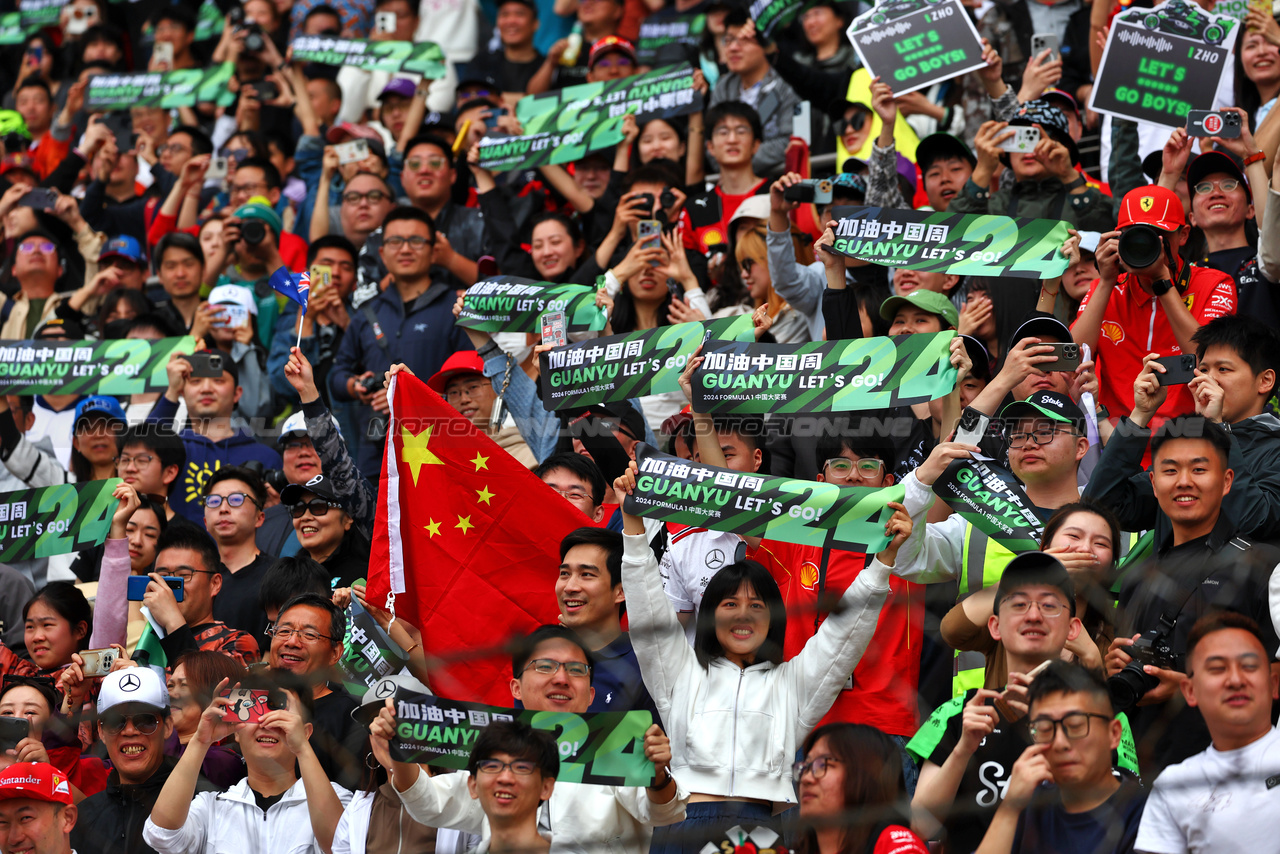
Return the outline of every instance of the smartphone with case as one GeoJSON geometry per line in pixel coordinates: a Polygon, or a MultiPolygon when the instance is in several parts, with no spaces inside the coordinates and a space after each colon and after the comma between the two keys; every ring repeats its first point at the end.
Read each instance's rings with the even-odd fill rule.
{"type": "Polygon", "coordinates": [[[391,33],[395,32],[397,25],[397,14],[394,12],[378,12],[375,16],[375,26],[377,32],[386,33],[391,33]]]}
{"type": "Polygon", "coordinates": [[[24,194],[18,202],[19,206],[41,211],[52,211],[56,205],[57,199],[56,191],[46,188],[35,188],[24,194]]]}
{"type": "Polygon", "coordinates": [[[171,69],[174,61],[174,52],[173,43],[166,41],[157,41],[154,45],[152,53],[152,58],[154,62],[166,64],[171,69]]]}
{"type": "Polygon", "coordinates": [[[567,330],[565,313],[561,311],[550,311],[542,314],[542,322],[541,343],[558,347],[567,345],[567,330]]]}
{"type": "MultiPolygon", "coordinates": [[[[149,576],[130,576],[128,579],[127,596],[128,601],[143,601],[146,589],[151,580],[149,576]]],[[[184,597],[184,584],[182,579],[177,577],[165,576],[164,580],[173,592],[177,602],[182,602],[184,597]]]]}
{"type": "MultiPolygon", "coordinates": [[[[648,243],[645,248],[661,246],[661,241],[662,225],[658,220],[654,219],[638,220],[638,242],[642,244],[648,243]]],[[[659,261],[651,261],[649,266],[659,266],[659,261]]]]}
{"type": "Polygon", "coordinates": [[[1054,348],[1055,361],[1050,363],[1043,363],[1036,365],[1037,369],[1047,372],[1074,372],[1081,362],[1080,347],[1077,343],[1057,343],[1053,344],[1036,345],[1040,346],[1050,346],[1054,348]]]}
{"type": "Polygon", "coordinates": [[[215,156],[210,159],[210,164],[205,174],[206,181],[224,181],[227,175],[229,166],[228,157],[224,156],[215,156]]]}
{"type": "Polygon", "coordinates": [[[1158,384],[1162,386],[1179,385],[1188,383],[1194,377],[1197,364],[1197,357],[1191,353],[1157,358],[1156,361],[1166,368],[1165,373],[1155,372],[1158,384]]]}
{"type": "Polygon", "coordinates": [[[368,141],[364,139],[356,139],[336,145],[336,150],[340,165],[361,161],[367,159],[369,155],[368,141]]]}
{"type": "Polygon", "coordinates": [[[1040,129],[1032,126],[1012,126],[999,132],[1004,133],[1010,130],[1014,130],[1014,135],[1000,142],[998,147],[1004,151],[1016,154],[1027,154],[1033,152],[1041,137],[1040,129]]]}
{"type": "Polygon", "coordinates": [[[220,311],[220,318],[212,323],[212,328],[230,328],[234,329],[242,327],[248,319],[249,314],[244,306],[234,303],[221,303],[213,305],[220,311]]]}
{"type": "Polygon", "coordinates": [[[18,742],[28,737],[30,733],[30,721],[24,718],[0,716],[0,754],[16,748],[18,742]]]}
{"type": "Polygon", "coordinates": [[[233,688],[222,695],[232,701],[225,708],[223,721],[230,723],[256,723],[268,712],[274,710],[287,709],[287,700],[283,691],[239,688],[233,688]]]}
{"type": "Polygon", "coordinates": [[[1059,39],[1056,34],[1033,34],[1030,43],[1032,57],[1038,56],[1046,50],[1052,51],[1046,61],[1049,62],[1059,61],[1061,57],[1059,39]]]}
{"type": "Polygon", "coordinates": [[[310,295],[309,299],[313,300],[326,289],[331,287],[332,269],[331,265],[321,264],[314,264],[309,268],[310,288],[310,295]]]}
{"type": "Polygon", "coordinates": [[[1242,127],[1240,114],[1229,111],[1214,111],[1190,110],[1187,115],[1187,122],[1186,129],[1189,136],[1202,138],[1215,136],[1221,139],[1233,139],[1241,137],[1242,127]]]}
{"type": "Polygon", "coordinates": [[[105,676],[110,672],[112,667],[119,656],[119,651],[113,648],[93,650],[86,650],[79,653],[83,661],[82,672],[85,677],[98,677],[105,676]]]}
{"type": "Polygon", "coordinates": [[[191,378],[216,378],[221,376],[224,371],[221,354],[194,353],[192,354],[184,354],[180,357],[192,364],[191,378]]]}

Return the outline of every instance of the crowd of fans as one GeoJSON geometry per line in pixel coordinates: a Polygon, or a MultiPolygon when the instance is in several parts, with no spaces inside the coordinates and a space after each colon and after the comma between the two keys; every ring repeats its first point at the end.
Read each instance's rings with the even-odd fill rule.
{"type": "Polygon", "coordinates": [[[844,32],[865,3],[817,0],[767,39],[738,0],[210,0],[195,2],[70,0],[52,25],[0,50],[0,340],[195,339],[198,359],[172,355],[163,392],[0,396],[0,491],[120,478],[103,546],[0,567],[0,853],[241,852],[593,852],[1179,852],[1275,849],[1271,792],[1280,776],[1280,574],[1280,430],[1275,395],[1280,359],[1280,170],[1280,23],[1251,3],[1213,106],[1241,117],[1239,138],[1202,138],[1093,113],[1087,106],[1113,7],[1101,0],[965,2],[983,41],[984,68],[904,96],[863,68],[844,32]],[[648,787],[570,782],[553,738],[515,719],[486,727],[461,772],[392,759],[396,703],[348,693],[339,674],[349,604],[359,603],[407,656],[397,686],[428,692],[434,667],[419,630],[364,596],[387,430],[389,377],[407,370],[593,522],[564,539],[546,577],[561,620],[514,639],[495,623],[492,640],[512,649],[511,706],[545,713],[651,711],[642,751],[656,771],[648,787]],[[931,403],[871,412],[719,417],[690,411],[692,359],[681,389],[556,415],[538,399],[539,340],[457,326],[465,289],[494,274],[597,287],[611,335],[749,314],[759,340],[784,344],[951,331],[955,389],[931,403]],[[877,555],[817,548],[638,518],[625,512],[639,442],[709,465],[845,486],[898,488],[877,555]],[[834,207],[860,205],[1064,220],[1063,275],[1045,281],[898,270],[836,254],[834,207]],[[481,165],[481,138],[520,132],[519,99],[684,63],[706,107],[683,117],[622,122],[623,142],[570,163],[494,173],[481,165]],[[1008,470],[1043,527],[1038,551],[1019,552],[937,498],[933,487],[963,458],[1008,470]],[[204,68],[231,62],[230,103],[86,111],[87,82],[96,74],[204,68]],[[442,79],[293,60],[298,35],[438,43],[445,59],[442,79]],[[271,710],[248,724],[224,720],[231,686],[270,691],[271,710]],[[271,284],[318,267],[305,314],[271,284]],[[825,176],[833,192],[821,205],[788,201],[788,188],[825,176]],[[1000,146],[1021,125],[1040,129],[1035,151],[1012,155],[1000,146]],[[1121,238],[1145,232],[1155,260],[1139,267],[1121,238]],[[1055,34],[1060,51],[1031,54],[1032,33],[1055,34]],[[1189,382],[1167,381],[1181,354],[1195,367],[1189,382]],[[132,578],[149,578],[140,602],[125,595],[132,578]],[[657,242],[637,234],[648,219],[664,226],[657,242]],[[363,160],[338,156],[349,141],[364,142],[363,160]],[[1080,360],[1062,369],[1063,344],[1076,344],[1080,360]],[[157,635],[163,668],[144,648],[157,635]]]}

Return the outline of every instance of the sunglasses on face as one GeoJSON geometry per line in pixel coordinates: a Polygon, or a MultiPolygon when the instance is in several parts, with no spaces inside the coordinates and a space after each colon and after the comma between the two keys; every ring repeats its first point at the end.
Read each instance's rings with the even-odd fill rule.
{"type": "Polygon", "coordinates": [[[847,132],[858,132],[862,130],[865,125],[867,117],[866,113],[862,111],[858,111],[848,118],[842,118],[836,121],[833,126],[836,136],[842,136],[847,132]]]}
{"type": "Polygon", "coordinates": [[[291,517],[295,519],[301,518],[308,511],[315,517],[323,516],[327,514],[330,508],[340,508],[340,505],[320,498],[315,498],[310,501],[306,501],[295,504],[290,508],[291,517]]]}
{"type": "Polygon", "coordinates": [[[140,734],[149,735],[155,733],[159,726],[160,718],[156,714],[144,713],[127,716],[109,712],[98,719],[104,730],[114,735],[119,735],[125,728],[128,722],[132,721],[133,726],[140,734]]]}

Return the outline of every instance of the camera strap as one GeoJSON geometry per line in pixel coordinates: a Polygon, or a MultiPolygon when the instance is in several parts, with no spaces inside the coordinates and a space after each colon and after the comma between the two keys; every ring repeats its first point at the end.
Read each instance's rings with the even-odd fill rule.
{"type": "Polygon", "coordinates": [[[1190,600],[1199,590],[1204,583],[1214,572],[1216,568],[1211,567],[1188,592],[1179,603],[1177,608],[1170,610],[1162,610],[1158,618],[1158,622],[1163,633],[1167,633],[1172,639],[1172,632],[1181,613],[1190,600]]]}
{"type": "Polygon", "coordinates": [[[385,335],[379,323],[375,313],[369,303],[365,302],[360,305],[359,309],[369,323],[375,335],[376,342],[380,349],[386,352],[389,346],[385,339],[385,335]]]}

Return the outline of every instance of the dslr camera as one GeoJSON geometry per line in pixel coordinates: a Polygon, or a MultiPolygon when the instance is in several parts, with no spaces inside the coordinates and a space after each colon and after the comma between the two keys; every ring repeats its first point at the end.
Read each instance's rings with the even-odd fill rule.
{"type": "Polygon", "coordinates": [[[1176,663],[1172,648],[1171,637],[1172,624],[1162,616],[1159,626],[1146,632],[1127,649],[1132,660],[1119,672],[1107,679],[1107,686],[1116,712],[1130,712],[1146,694],[1160,683],[1157,678],[1144,672],[1144,666],[1149,665],[1164,669],[1176,669],[1176,663]]]}
{"type": "Polygon", "coordinates": [[[1118,253],[1121,261],[1131,270],[1145,269],[1160,260],[1165,250],[1166,245],[1164,232],[1152,226],[1140,223],[1128,227],[1121,232],[1117,244],[1118,253]]]}
{"type": "Polygon", "coordinates": [[[264,242],[267,235],[267,225],[258,219],[248,219],[241,222],[240,231],[242,239],[249,245],[256,246],[264,242]]]}
{"type": "Polygon", "coordinates": [[[261,52],[265,47],[264,35],[259,25],[251,19],[246,21],[242,7],[236,6],[227,14],[236,31],[247,33],[244,40],[245,50],[255,54],[261,52]]]}

